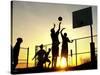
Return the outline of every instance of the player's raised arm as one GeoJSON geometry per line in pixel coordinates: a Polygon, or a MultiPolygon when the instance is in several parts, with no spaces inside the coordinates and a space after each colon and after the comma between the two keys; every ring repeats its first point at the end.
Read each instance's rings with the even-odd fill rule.
{"type": "Polygon", "coordinates": [[[63,36],[62,31],[66,28],[62,28],[62,30],[60,31],[62,38],[63,36]]]}

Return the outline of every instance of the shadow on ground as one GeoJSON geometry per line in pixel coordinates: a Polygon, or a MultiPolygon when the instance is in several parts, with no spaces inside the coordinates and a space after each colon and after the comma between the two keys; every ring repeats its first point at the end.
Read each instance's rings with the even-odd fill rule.
{"type": "Polygon", "coordinates": [[[93,61],[95,62],[89,62],[75,67],[63,68],[65,69],[57,68],[40,68],[36,67],[30,68],[25,69],[27,68],[23,69],[17,69],[12,71],[11,73],[14,74],[20,74],[33,73],[38,73],[51,72],[60,72],[61,70],[68,71],[82,70],[86,70],[97,69],[97,61],[93,61]]]}

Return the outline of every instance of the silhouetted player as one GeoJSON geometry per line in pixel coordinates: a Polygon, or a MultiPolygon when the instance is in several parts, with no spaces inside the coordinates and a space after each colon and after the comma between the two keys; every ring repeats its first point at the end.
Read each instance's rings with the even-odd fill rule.
{"type": "Polygon", "coordinates": [[[37,52],[32,60],[37,57],[35,56],[38,56],[37,60],[38,59],[37,67],[43,68],[44,59],[46,55],[46,52],[43,48],[43,44],[40,45],[40,50],[37,52]]]}
{"type": "Polygon", "coordinates": [[[22,38],[17,38],[17,41],[13,49],[13,65],[14,63],[13,67],[15,70],[17,63],[18,65],[18,58],[19,54],[20,46],[23,41],[22,38]]]}
{"type": "Polygon", "coordinates": [[[51,34],[52,44],[52,67],[56,67],[57,57],[58,55],[59,57],[59,45],[60,43],[58,37],[60,29],[61,22],[59,23],[59,27],[57,31],[55,33],[55,23],[54,26],[51,30],[51,34]]]}
{"type": "Polygon", "coordinates": [[[62,34],[62,32],[65,28],[64,27],[61,31],[62,43],[61,58],[64,57],[66,58],[67,66],[68,64],[68,42],[71,43],[74,41],[72,39],[71,42],[67,36],[67,33],[62,34]]]}
{"type": "Polygon", "coordinates": [[[48,52],[47,51],[44,59],[44,63],[49,62],[48,67],[49,69],[49,67],[51,63],[52,62],[48,59],[50,58],[48,57],[51,50],[49,47],[48,52]]]}

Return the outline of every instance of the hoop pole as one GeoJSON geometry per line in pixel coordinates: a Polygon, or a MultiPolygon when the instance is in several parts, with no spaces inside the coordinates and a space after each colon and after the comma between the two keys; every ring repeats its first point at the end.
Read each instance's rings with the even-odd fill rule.
{"type": "Polygon", "coordinates": [[[29,46],[27,49],[27,67],[28,69],[28,64],[29,52],[29,46]]]}

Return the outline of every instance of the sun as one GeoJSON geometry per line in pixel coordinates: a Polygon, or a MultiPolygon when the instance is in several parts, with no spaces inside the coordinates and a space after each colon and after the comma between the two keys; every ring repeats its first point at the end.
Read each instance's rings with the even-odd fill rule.
{"type": "Polygon", "coordinates": [[[62,57],[60,63],[60,67],[63,68],[67,67],[66,57],[65,59],[65,57],[62,57]]]}

